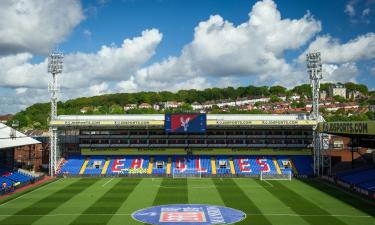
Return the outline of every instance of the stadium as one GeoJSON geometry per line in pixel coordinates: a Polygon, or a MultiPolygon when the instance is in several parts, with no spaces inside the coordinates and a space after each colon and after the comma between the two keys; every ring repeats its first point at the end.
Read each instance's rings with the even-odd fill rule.
{"type": "MultiPolygon", "coordinates": [[[[274,2],[270,0],[254,3],[247,22],[239,23],[240,0],[231,5],[224,1],[211,1],[236,19],[233,24],[219,15],[211,15],[207,21],[200,20],[194,30],[193,40],[182,48],[180,56],[172,56],[165,48],[187,40],[173,40],[172,45],[161,45],[163,59],[154,57],[155,50],[164,35],[157,29],[144,30],[141,36],[124,40],[120,47],[97,42],[97,37],[103,34],[113,34],[119,31],[133,33],[135,27],[144,27],[143,17],[152,16],[151,21],[161,19],[146,10],[142,1],[120,1],[128,7],[122,9],[118,1],[52,1],[48,4],[30,1],[26,4],[10,1],[0,5],[4,16],[17,18],[5,29],[6,22],[0,24],[0,66],[4,67],[0,73],[6,79],[0,79],[0,93],[9,97],[0,96],[0,105],[12,108],[0,111],[6,112],[24,107],[32,101],[42,102],[46,79],[32,75],[44,76],[43,67],[52,76],[48,87],[50,103],[37,103],[15,114],[12,120],[0,121],[0,225],[211,225],[215,224],[260,225],[375,225],[375,105],[372,112],[359,112],[369,106],[371,98],[375,104],[375,91],[368,91],[367,86],[349,83],[352,102],[347,101],[345,85],[325,85],[324,96],[328,90],[331,99],[322,103],[321,82],[323,78],[323,63],[328,63],[328,79],[338,75],[356,82],[355,73],[375,72],[364,62],[353,61],[345,58],[374,58],[373,54],[363,54],[354,47],[359,41],[362,51],[373,51],[374,33],[362,34],[342,45],[328,32],[321,36],[322,25],[308,10],[302,18],[296,20],[297,2],[293,2],[293,17],[282,17],[274,2]],[[69,39],[68,33],[74,33],[74,43],[61,44],[72,52],[65,56],[59,50],[53,51],[43,60],[43,54],[54,45],[69,39]],[[252,84],[268,82],[281,82],[284,79],[301,85],[292,89],[277,85],[273,86],[273,92],[266,86],[256,87],[252,84]],[[306,80],[298,78],[305,55],[310,84],[300,84],[306,80]],[[238,81],[251,83],[249,87],[228,87],[233,74],[238,75],[238,81]],[[322,51],[326,51],[332,59],[323,62],[315,41],[323,44],[322,51]],[[224,96],[217,87],[208,90],[205,98],[199,89],[216,85],[226,86],[224,96]],[[59,75],[66,76],[62,88],[65,102],[59,102],[59,75]],[[98,19],[106,8],[111,8],[107,16],[116,19],[101,23],[98,19]],[[175,111],[168,107],[152,108],[177,99],[175,111]],[[87,28],[93,29],[99,27],[112,28],[93,32],[87,28]],[[102,46],[97,53],[92,53],[92,46],[102,46]],[[173,93],[174,87],[191,89],[173,93]],[[11,28],[23,27],[19,32],[11,32],[11,28]],[[259,79],[244,79],[251,75],[258,75],[259,79]],[[239,108],[236,100],[247,101],[239,108]],[[130,14],[133,18],[129,20],[121,16],[130,14]],[[69,65],[63,69],[64,56],[69,65]],[[149,89],[161,92],[142,92],[149,89]],[[129,94],[139,90],[140,95],[129,94]],[[366,115],[374,115],[373,121],[366,115]],[[97,95],[89,99],[84,96],[97,95]]],[[[198,8],[181,7],[179,12],[169,1],[155,1],[151,11],[160,6],[163,20],[181,25],[175,33],[165,33],[165,38],[188,36],[184,31],[187,25],[176,20],[177,13],[188,12],[177,16],[193,21],[188,16],[206,8],[216,13],[216,9],[199,1],[188,1],[198,8]],[[176,13],[168,18],[166,11],[176,13]]],[[[363,1],[349,1],[344,13],[349,13],[353,24],[369,25],[368,17],[374,11],[367,8],[357,15],[354,6],[363,1]],[[356,19],[366,19],[366,23],[359,23],[356,19]]],[[[374,1],[368,1],[365,6],[369,8],[374,1]]],[[[370,81],[367,77],[359,77],[361,81],[370,81]]]]}
{"type": "MultiPolygon", "coordinates": [[[[233,115],[191,114],[142,115],[106,115],[90,116],[60,115],[50,122],[51,128],[57,135],[58,150],[51,158],[55,157],[56,169],[52,172],[53,177],[27,189],[14,193],[0,201],[0,224],[211,224],[373,224],[375,207],[371,199],[375,197],[371,189],[353,185],[354,180],[363,185],[374,176],[373,167],[340,174],[341,179],[334,180],[327,176],[316,177],[313,144],[314,128],[318,124],[308,115],[233,115]],[[358,196],[367,196],[365,200],[358,196]]],[[[2,178],[11,181],[19,178],[12,174],[27,177],[22,183],[28,183],[33,174],[23,174],[19,171],[2,178]]],[[[320,125],[330,133],[347,131],[334,129],[340,125],[320,125]]],[[[372,132],[372,123],[368,129],[353,129],[352,132],[372,132]]],[[[12,162],[12,154],[5,157],[12,162]]]]}

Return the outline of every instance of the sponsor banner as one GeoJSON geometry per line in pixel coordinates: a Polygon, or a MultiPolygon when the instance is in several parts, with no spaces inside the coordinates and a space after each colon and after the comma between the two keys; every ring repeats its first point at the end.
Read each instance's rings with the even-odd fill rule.
{"type": "Polygon", "coordinates": [[[194,130],[194,132],[204,132],[207,126],[270,126],[287,125],[291,126],[295,125],[302,126],[311,126],[316,125],[316,121],[304,120],[301,121],[297,120],[282,121],[276,120],[212,120],[206,120],[201,117],[197,123],[196,127],[192,121],[187,121],[185,117],[183,117],[185,127],[183,125],[180,117],[180,121],[177,116],[177,119],[174,124],[176,124],[173,130],[171,119],[167,118],[166,123],[162,120],[152,120],[148,121],[144,120],[135,121],[137,120],[119,121],[112,120],[104,121],[86,121],[58,120],[52,120],[50,123],[51,126],[109,126],[117,127],[125,126],[123,127],[140,126],[140,127],[155,126],[161,127],[163,126],[169,130],[170,132],[175,131],[182,131],[186,128],[187,132],[194,130]]]}
{"type": "Polygon", "coordinates": [[[360,121],[356,122],[352,121],[354,122],[329,122],[319,123],[318,128],[321,133],[342,134],[356,134],[371,135],[375,135],[375,122],[373,121],[360,121]]]}
{"type": "Polygon", "coordinates": [[[223,224],[232,224],[240,221],[246,218],[246,214],[239,210],[231,208],[220,206],[201,204],[176,204],[172,205],[164,205],[156,206],[144,209],[137,211],[132,214],[133,219],[143,223],[151,224],[156,225],[184,225],[189,224],[200,225],[223,224]]]}
{"type": "Polygon", "coordinates": [[[153,120],[149,121],[142,120],[138,121],[133,120],[135,121],[130,120],[126,121],[76,121],[54,120],[50,122],[50,125],[55,126],[163,126],[165,122],[161,120],[157,121],[153,120]]]}
{"type": "Polygon", "coordinates": [[[81,154],[84,155],[172,155],[170,154],[177,155],[183,155],[187,152],[183,149],[176,149],[170,148],[172,149],[152,148],[107,148],[109,149],[101,148],[97,148],[99,149],[93,148],[81,148],[81,154]]]}
{"type": "Polygon", "coordinates": [[[314,125],[317,123],[315,121],[305,120],[299,121],[301,120],[208,120],[207,124],[209,125],[226,126],[235,126],[260,125],[311,125],[309,126],[314,125]]]}

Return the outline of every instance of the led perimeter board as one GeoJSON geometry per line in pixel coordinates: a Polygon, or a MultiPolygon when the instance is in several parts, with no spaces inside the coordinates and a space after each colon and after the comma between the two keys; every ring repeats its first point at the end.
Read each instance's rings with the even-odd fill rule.
{"type": "Polygon", "coordinates": [[[207,124],[206,114],[165,114],[165,132],[168,133],[205,133],[207,124]]]}

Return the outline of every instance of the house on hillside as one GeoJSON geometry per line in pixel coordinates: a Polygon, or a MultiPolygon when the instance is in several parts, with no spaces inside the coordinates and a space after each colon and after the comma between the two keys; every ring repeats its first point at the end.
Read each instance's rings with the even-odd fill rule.
{"type": "Polygon", "coordinates": [[[0,123],[4,123],[4,124],[11,120],[13,117],[13,115],[9,114],[5,114],[7,115],[0,115],[0,123]]]}
{"type": "Polygon", "coordinates": [[[179,107],[182,106],[183,103],[182,102],[172,101],[166,101],[168,102],[164,102],[160,104],[164,106],[162,107],[165,109],[174,109],[179,107]]]}
{"type": "Polygon", "coordinates": [[[211,108],[215,105],[215,101],[207,101],[203,103],[203,108],[206,109],[213,109],[211,108]]]}
{"type": "Polygon", "coordinates": [[[127,104],[123,107],[124,111],[128,111],[128,110],[137,108],[137,104],[127,104]]]}
{"type": "Polygon", "coordinates": [[[192,109],[195,110],[202,110],[203,109],[203,105],[197,102],[193,102],[191,105],[192,109]]]}
{"type": "Polygon", "coordinates": [[[329,86],[329,96],[332,97],[336,96],[340,96],[346,99],[347,95],[346,97],[346,90],[345,86],[339,83],[337,84],[333,84],[329,86]]]}
{"type": "Polygon", "coordinates": [[[142,103],[137,107],[140,109],[150,109],[153,107],[148,103],[142,103]]]}
{"type": "Polygon", "coordinates": [[[85,114],[89,111],[92,110],[92,107],[84,107],[80,109],[80,112],[84,114],[85,114]]]}

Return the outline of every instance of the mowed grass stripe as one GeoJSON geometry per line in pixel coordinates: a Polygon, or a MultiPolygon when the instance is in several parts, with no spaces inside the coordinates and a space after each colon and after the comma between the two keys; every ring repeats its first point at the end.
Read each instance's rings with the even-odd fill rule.
{"type": "MultiPolygon", "coordinates": [[[[282,181],[270,181],[274,188],[267,188],[266,190],[275,197],[277,198],[299,215],[320,215],[324,216],[324,220],[325,224],[334,225],[347,225],[344,222],[332,216],[330,216],[331,214],[312,202],[308,200],[294,191],[282,184],[282,181]]],[[[311,225],[322,225],[322,217],[312,216],[311,217],[307,216],[301,216],[301,218],[311,225]]],[[[262,185],[261,181],[257,180],[258,183],[262,185]]]]}
{"type": "Polygon", "coordinates": [[[34,204],[19,211],[12,216],[6,218],[0,222],[0,224],[15,225],[26,225],[31,224],[37,220],[43,216],[41,215],[46,215],[65,202],[71,199],[78,194],[97,182],[100,179],[80,179],[63,188],[56,192],[52,193],[34,204]],[[30,215],[26,218],[18,215],[30,215]]]}
{"type": "Polygon", "coordinates": [[[107,225],[121,225],[126,223],[131,225],[142,224],[142,223],[134,220],[130,215],[134,212],[152,206],[160,185],[163,180],[159,178],[153,179],[146,178],[141,181],[131,194],[118,210],[116,213],[116,216],[114,216],[108,221],[107,225]]]}
{"type": "MultiPolygon", "coordinates": [[[[276,214],[281,215],[295,215],[295,212],[292,210],[277,198],[270,194],[264,189],[269,188],[273,188],[267,181],[263,182],[264,186],[259,185],[254,178],[239,178],[237,179],[233,179],[234,181],[253,202],[272,224],[283,225],[289,225],[293,224],[304,225],[310,225],[306,221],[302,220],[299,216],[273,216],[276,214]]],[[[252,212],[247,212],[250,214],[252,212]]]]}
{"type": "Polygon", "coordinates": [[[336,200],[338,200],[347,204],[347,205],[352,207],[375,218],[375,203],[369,201],[365,201],[358,196],[354,194],[347,192],[344,191],[339,188],[327,183],[324,181],[317,179],[305,179],[301,180],[301,182],[308,185],[310,187],[311,187],[320,192],[322,192],[332,197],[336,200]]]}
{"type": "Polygon", "coordinates": [[[188,202],[188,192],[187,179],[178,179],[164,178],[161,183],[157,194],[154,200],[154,201],[153,205],[157,205],[176,204],[187,204],[188,202]]]}
{"type": "Polygon", "coordinates": [[[117,211],[128,197],[133,191],[137,186],[142,179],[122,179],[105,193],[96,201],[88,208],[83,212],[81,216],[77,217],[70,225],[82,225],[86,224],[93,225],[105,225],[117,211]]]}
{"type": "Polygon", "coordinates": [[[222,199],[226,206],[231,208],[238,209],[246,213],[250,214],[245,219],[240,222],[235,224],[244,224],[249,225],[247,224],[266,225],[271,225],[270,221],[264,216],[263,216],[261,212],[253,202],[242,190],[241,188],[237,186],[233,179],[223,179],[221,180],[213,178],[214,183],[222,199]],[[255,214],[257,215],[250,215],[255,214]]]}

